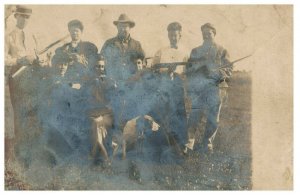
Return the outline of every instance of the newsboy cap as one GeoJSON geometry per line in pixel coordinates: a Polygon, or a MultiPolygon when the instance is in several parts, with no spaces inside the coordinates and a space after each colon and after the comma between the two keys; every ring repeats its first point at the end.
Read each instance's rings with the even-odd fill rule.
{"type": "Polygon", "coordinates": [[[216,30],[214,26],[215,25],[213,25],[210,23],[205,23],[205,24],[201,26],[201,31],[202,31],[206,28],[208,28],[212,30],[215,36],[216,34],[216,30]]]}
{"type": "Polygon", "coordinates": [[[68,29],[70,30],[71,27],[76,27],[79,28],[82,32],[84,28],[84,27],[81,21],[80,21],[76,19],[71,21],[68,23],[68,29]]]}
{"type": "Polygon", "coordinates": [[[26,6],[21,5],[17,5],[16,7],[15,14],[16,16],[16,14],[30,16],[32,13],[32,9],[26,6]]]}
{"type": "Polygon", "coordinates": [[[178,22],[173,22],[169,24],[167,28],[168,31],[178,31],[176,30],[181,31],[182,29],[182,27],[180,23],[178,22]]]}
{"type": "Polygon", "coordinates": [[[125,15],[124,13],[120,15],[117,21],[114,21],[113,24],[116,25],[119,23],[129,23],[131,29],[132,28],[135,26],[135,22],[129,18],[126,14],[125,15]]]}

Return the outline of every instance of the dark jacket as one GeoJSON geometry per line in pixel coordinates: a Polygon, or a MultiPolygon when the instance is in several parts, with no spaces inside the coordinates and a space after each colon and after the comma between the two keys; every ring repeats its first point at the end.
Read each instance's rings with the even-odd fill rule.
{"type": "Polygon", "coordinates": [[[73,74],[82,73],[89,73],[93,72],[94,67],[97,61],[97,54],[98,50],[96,46],[93,43],[84,41],[80,41],[77,46],[77,47],[73,48],[71,44],[71,42],[64,45],[63,46],[56,49],[55,54],[52,59],[52,64],[54,67],[59,64],[62,63],[69,63],[70,66],[68,68],[67,73],[71,73],[72,71],[72,76],[76,76],[73,74]],[[69,58],[69,54],[71,54],[74,53],[78,54],[82,57],[83,61],[81,62],[74,62],[69,58]]]}
{"type": "Polygon", "coordinates": [[[225,80],[231,76],[232,72],[232,67],[224,68],[220,69],[220,67],[230,64],[229,55],[226,49],[219,45],[214,43],[212,44],[204,44],[192,50],[190,56],[190,60],[201,60],[190,64],[192,65],[187,68],[187,78],[191,89],[195,90],[200,87],[206,86],[206,83],[210,83],[212,82],[219,86],[224,87],[228,87],[228,86],[225,80]],[[200,84],[203,83],[203,85],[200,84]]]}
{"type": "Polygon", "coordinates": [[[118,38],[117,36],[106,41],[103,46],[100,53],[103,57],[105,61],[105,65],[107,76],[116,80],[125,80],[132,76],[137,71],[137,67],[134,61],[137,59],[144,59],[145,55],[140,43],[140,42],[135,40],[130,37],[125,42],[118,38]]]}

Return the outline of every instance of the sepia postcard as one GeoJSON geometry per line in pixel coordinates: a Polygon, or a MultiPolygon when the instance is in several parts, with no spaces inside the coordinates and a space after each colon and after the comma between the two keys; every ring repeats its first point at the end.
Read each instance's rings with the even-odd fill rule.
{"type": "Polygon", "coordinates": [[[5,146],[5,190],[174,190],[178,191],[227,190],[293,190],[294,167],[293,160],[293,5],[199,5],[103,5],[99,4],[89,5],[81,4],[73,5],[5,4],[4,8],[4,68],[5,114],[4,118],[5,146]]]}

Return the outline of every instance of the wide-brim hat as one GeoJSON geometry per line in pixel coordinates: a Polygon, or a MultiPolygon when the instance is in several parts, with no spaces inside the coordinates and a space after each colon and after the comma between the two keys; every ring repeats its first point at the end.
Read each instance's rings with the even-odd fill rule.
{"type": "Polygon", "coordinates": [[[132,29],[135,25],[135,22],[129,18],[126,14],[121,14],[118,19],[118,20],[113,22],[114,25],[117,25],[119,23],[129,23],[129,24],[132,29]]]}
{"type": "Polygon", "coordinates": [[[16,8],[15,12],[13,13],[16,14],[17,14],[29,16],[32,14],[32,9],[26,6],[21,5],[17,5],[16,8]]]}

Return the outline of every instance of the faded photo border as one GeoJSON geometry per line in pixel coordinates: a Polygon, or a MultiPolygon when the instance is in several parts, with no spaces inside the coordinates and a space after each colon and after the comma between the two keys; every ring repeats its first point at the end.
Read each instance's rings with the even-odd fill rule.
{"type": "MultiPolygon", "coordinates": [[[[297,154],[299,147],[297,127],[299,127],[299,107],[299,76],[300,70],[297,66],[300,62],[296,52],[300,50],[299,45],[300,40],[297,36],[299,33],[299,4],[297,5],[296,1],[245,1],[243,5],[248,3],[255,4],[288,4],[284,5],[290,12],[281,19],[286,20],[291,26],[275,35],[273,40],[267,43],[272,49],[268,55],[262,52],[259,56],[257,60],[261,59],[268,66],[256,66],[253,63],[252,76],[252,123],[251,121],[252,147],[252,190],[292,190],[296,193],[298,191],[297,162],[299,165],[299,160],[297,154]],[[281,48],[281,44],[285,45],[281,48]],[[263,57],[270,56],[267,58],[263,57]]],[[[0,82],[2,92],[1,99],[1,117],[0,122],[2,132],[0,136],[2,146],[4,146],[4,68],[4,60],[2,60],[2,67],[0,70],[1,77],[0,82]]],[[[1,15],[4,20],[4,4],[32,4],[43,5],[38,1],[2,1],[1,15]]],[[[150,2],[145,2],[146,5],[150,3],[159,4],[184,4],[188,3],[200,5],[198,1],[152,1],[150,2]]],[[[101,1],[72,1],[73,4],[83,5],[90,4],[106,4],[110,5],[113,2],[101,1]]],[[[4,189],[4,147],[2,147],[1,154],[1,161],[2,165],[1,174],[1,189],[4,189]]],[[[213,4],[236,4],[240,5],[241,2],[233,1],[209,1],[200,3],[213,4]]],[[[43,1],[43,4],[65,4],[69,5],[69,1],[55,1],[43,1]]],[[[113,3],[117,5],[123,5],[124,3],[137,4],[141,4],[141,2],[115,1],[113,3]]],[[[1,48],[1,59],[4,59],[4,41],[2,41],[1,48]]],[[[1,26],[1,32],[2,40],[4,40],[4,25],[2,19],[1,26]]]]}

